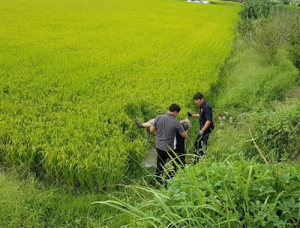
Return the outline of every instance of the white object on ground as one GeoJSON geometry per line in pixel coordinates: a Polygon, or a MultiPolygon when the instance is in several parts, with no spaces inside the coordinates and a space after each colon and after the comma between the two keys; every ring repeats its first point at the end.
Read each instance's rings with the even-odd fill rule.
{"type": "Polygon", "coordinates": [[[209,4],[211,3],[209,1],[195,0],[188,0],[185,2],[196,3],[209,4]]]}

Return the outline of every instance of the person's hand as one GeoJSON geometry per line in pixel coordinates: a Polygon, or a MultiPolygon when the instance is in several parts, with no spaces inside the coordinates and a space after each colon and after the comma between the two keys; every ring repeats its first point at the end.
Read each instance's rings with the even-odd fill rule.
{"type": "Polygon", "coordinates": [[[198,136],[203,136],[204,132],[203,130],[200,130],[198,134],[200,135],[198,136]]]}
{"type": "Polygon", "coordinates": [[[192,113],[191,112],[187,112],[188,117],[192,117],[192,113]]]}

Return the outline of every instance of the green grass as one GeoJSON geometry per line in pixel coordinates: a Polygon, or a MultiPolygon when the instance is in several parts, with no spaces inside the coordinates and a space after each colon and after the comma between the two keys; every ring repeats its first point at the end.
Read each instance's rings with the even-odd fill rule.
{"type": "Polygon", "coordinates": [[[19,0],[15,1],[3,0],[1,4],[0,47],[0,135],[0,161],[10,165],[17,165],[55,182],[63,182],[76,187],[87,188],[99,187],[114,188],[116,183],[122,183],[126,177],[126,173],[134,169],[134,163],[139,162],[147,151],[149,143],[135,126],[132,119],[136,117],[148,119],[165,112],[171,103],[176,102],[182,106],[182,112],[179,118],[184,118],[186,111],[195,108],[191,98],[196,91],[206,93],[218,79],[219,70],[230,50],[230,46],[234,36],[233,30],[238,19],[239,3],[213,2],[217,4],[188,4],[182,1],[164,0],[136,0],[124,1],[118,0],[106,1],[102,0],[74,1],[19,0]]]}
{"type": "Polygon", "coordinates": [[[211,140],[210,154],[219,158],[225,158],[229,156],[233,156],[238,159],[255,158],[262,163],[262,160],[252,142],[251,133],[265,154],[268,155],[270,160],[275,160],[281,157],[283,159],[289,158],[295,160],[298,156],[297,149],[299,145],[299,138],[297,134],[299,126],[293,122],[299,120],[297,108],[298,110],[299,104],[298,97],[288,98],[285,93],[299,85],[298,76],[299,72],[292,64],[288,57],[287,52],[282,48],[277,55],[273,64],[268,63],[266,59],[256,51],[248,46],[243,41],[239,40],[233,45],[233,52],[231,56],[226,62],[223,69],[220,82],[216,88],[211,93],[215,114],[216,129],[211,136],[211,140]]]}
{"type": "MultiPolygon", "coordinates": [[[[216,87],[210,92],[212,99],[212,105],[216,107],[215,112],[217,130],[212,135],[211,154],[220,158],[225,158],[231,156],[240,159],[253,158],[260,162],[263,161],[257,152],[252,140],[254,139],[267,158],[270,162],[290,160],[298,161],[298,154],[300,142],[299,133],[299,95],[295,92],[299,90],[299,71],[297,65],[289,51],[292,43],[289,37],[296,37],[299,32],[297,28],[298,16],[298,8],[294,7],[287,7],[278,6],[276,14],[269,18],[264,19],[267,25],[270,22],[275,23],[278,28],[276,35],[272,31],[266,30],[266,35],[271,36],[275,39],[281,39],[283,44],[278,47],[271,47],[276,55],[271,63],[266,54],[259,50],[254,46],[249,47],[247,37],[254,31],[240,29],[240,36],[234,44],[230,55],[223,67],[220,76],[220,80],[216,87]]],[[[246,27],[250,24],[250,20],[239,21],[239,28],[246,27]]],[[[264,26],[259,25],[259,20],[254,20],[255,28],[262,31],[264,26]]],[[[268,45],[263,38],[255,41],[259,44],[268,45]]]]}
{"type": "Polygon", "coordinates": [[[150,200],[142,195],[138,202],[134,205],[130,204],[127,199],[115,198],[111,200],[101,201],[94,202],[97,204],[110,206],[130,215],[136,219],[127,222],[128,227],[168,227],[172,226],[179,227],[273,227],[283,227],[288,226],[293,227],[297,227],[300,219],[299,194],[299,187],[297,182],[299,181],[299,166],[295,165],[281,164],[274,164],[268,165],[245,161],[231,162],[228,160],[224,162],[214,162],[211,160],[202,160],[198,166],[188,166],[174,178],[169,181],[168,189],[155,190],[150,188],[142,188],[146,195],[151,194],[152,196],[150,200]]]}
{"type": "Polygon", "coordinates": [[[283,100],[284,96],[283,93],[288,90],[293,88],[295,86],[298,73],[297,69],[292,64],[288,57],[287,52],[283,50],[277,55],[274,63],[272,64],[268,63],[267,59],[241,41],[237,41],[233,50],[238,50],[238,52],[233,54],[234,56],[227,61],[225,67],[223,76],[224,80],[221,79],[221,83],[219,84],[217,89],[222,96],[219,96],[214,99],[215,105],[223,109],[238,108],[242,110],[251,110],[258,102],[267,103],[273,100],[283,100]]]}
{"type": "MultiPolygon", "coordinates": [[[[37,180],[34,176],[28,175],[20,177],[19,172],[10,170],[6,171],[1,170],[0,175],[0,185],[1,201],[0,214],[1,218],[0,223],[0,227],[106,227],[119,227],[125,224],[126,220],[128,220],[128,216],[124,215],[116,210],[106,207],[96,207],[90,204],[98,200],[106,200],[111,198],[111,195],[96,193],[92,191],[82,192],[77,192],[76,190],[66,186],[59,186],[48,185],[37,180]],[[108,220],[112,217],[118,218],[115,220],[108,220]]],[[[122,198],[125,192],[114,193],[114,195],[122,198]]]]}

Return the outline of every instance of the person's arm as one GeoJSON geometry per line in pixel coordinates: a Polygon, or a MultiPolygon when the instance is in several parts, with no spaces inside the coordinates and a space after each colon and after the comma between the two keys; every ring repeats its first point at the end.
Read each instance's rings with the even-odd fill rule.
{"type": "Polygon", "coordinates": [[[151,124],[150,131],[152,133],[156,131],[156,127],[155,127],[152,125],[151,124]]]}
{"type": "Polygon", "coordinates": [[[186,132],[180,122],[178,120],[177,132],[184,138],[186,138],[188,133],[188,129],[186,132]]]}
{"type": "Polygon", "coordinates": [[[199,118],[200,118],[200,114],[198,113],[196,114],[192,114],[192,117],[199,118]]]}
{"type": "Polygon", "coordinates": [[[188,116],[191,117],[200,118],[200,114],[199,113],[195,114],[193,114],[189,112],[188,111],[188,116]]]}
{"type": "Polygon", "coordinates": [[[209,120],[208,119],[205,123],[204,127],[201,129],[204,133],[206,130],[210,125],[211,121],[209,120]]]}
{"type": "Polygon", "coordinates": [[[212,112],[211,108],[208,108],[204,109],[204,110],[206,118],[206,120],[205,124],[200,131],[204,132],[203,133],[207,130],[210,125],[212,121],[212,112]]]}
{"type": "Polygon", "coordinates": [[[184,131],[186,132],[180,133],[180,135],[184,138],[186,138],[188,134],[188,131],[184,131]]]}
{"type": "Polygon", "coordinates": [[[150,132],[152,133],[156,131],[157,129],[156,121],[158,121],[160,117],[159,116],[157,117],[156,118],[151,120],[150,132]]]}

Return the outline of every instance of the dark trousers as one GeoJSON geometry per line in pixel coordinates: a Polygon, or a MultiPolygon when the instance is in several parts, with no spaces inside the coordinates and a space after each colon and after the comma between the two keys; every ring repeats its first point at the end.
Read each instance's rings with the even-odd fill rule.
{"type": "MultiPolygon", "coordinates": [[[[164,165],[165,165],[168,158],[172,159],[177,163],[180,165],[181,164],[181,160],[178,160],[178,155],[177,155],[172,151],[164,151],[157,148],[156,147],[157,154],[157,158],[156,175],[156,179],[159,183],[163,183],[162,178],[164,171],[164,165]]],[[[170,173],[168,176],[169,178],[173,176],[174,174],[175,173],[170,173]]],[[[177,170],[177,168],[175,168],[176,164],[175,165],[173,161],[174,169],[177,170]]]]}
{"type": "Polygon", "coordinates": [[[185,159],[186,155],[186,154],[184,151],[183,153],[176,150],[175,151],[177,156],[176,156],[175,160],[175,164],[173,163],[175,171],[175,173],[178,169],[178,167],[181,167],[183,169],[186,163],[185,159]]]}
{"type": "Polygon", "coordinates": [[[203,156],[205,152],[207,149],[207,147],[209,136],[211,132],[211,131],[209,132],[205,132],[202,136],[198,135],[194,144],[194,151],[195,157],[194,164],[198,163],[201,156],[203,156]]]}

